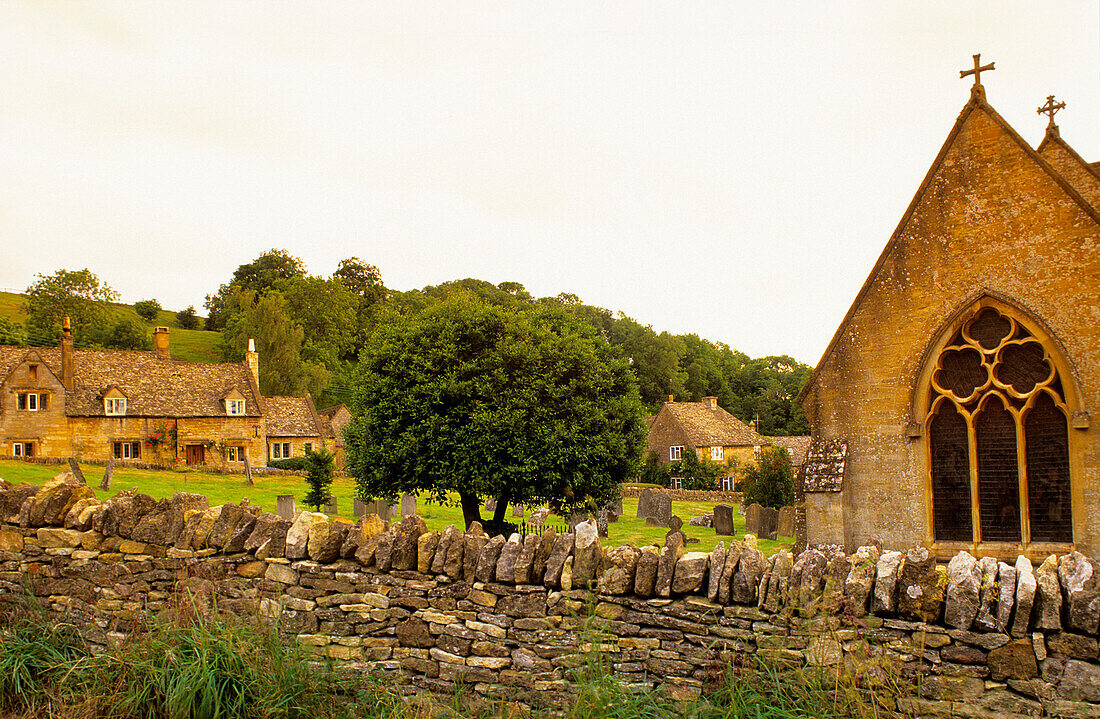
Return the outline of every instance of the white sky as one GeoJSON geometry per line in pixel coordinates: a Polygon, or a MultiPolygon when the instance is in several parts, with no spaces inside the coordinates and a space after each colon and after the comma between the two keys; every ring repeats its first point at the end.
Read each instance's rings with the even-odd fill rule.
{"type": "Polygon", "coordinates": [[[155,296],[167,309],[196,306],[239,266],[271,247],[287,248],[316,274],[329,275],[340,259],[354,255],[378,266],[388,287],[404,290],[466,277],[523,283],[537,297],[565,291],[673,333],[692,332],[757,356],[785,353],[815,365],[968,98],[970,79],[958,79],[976,51],[998,68],[982,77],[989,101],[1033,146],[1041,140],[1046,120],[1034,112],[1051,92],[1069,105],[1057,118],[1063,137],[1088,161],[1100,160],[1100,8],[1094,0],[887,1],[565,2],[65,2],[0,3],[0,287],[21,291],[40,273],[88,267],[130,301],[155,296]]]}

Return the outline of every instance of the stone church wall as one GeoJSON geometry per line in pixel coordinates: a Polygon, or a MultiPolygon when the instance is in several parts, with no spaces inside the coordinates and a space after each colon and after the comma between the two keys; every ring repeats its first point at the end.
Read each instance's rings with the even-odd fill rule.
{"type": "Polygon", "coordinates": [[[926,714],[1096,716],[1100,711],[1100,563],[1074,552],[1036,567],[1022,557],[1012,565],[961,553],[945,568],[923,547],[901,554],[864,546],[852,555],[815,549],[765,558],[751,538],[719,545],[712,553],[685,552],[680,533],[671,533],[663,548],[601,547],[593,522],[580,524],[575,534],[488,537],[477,525],[470,531],[429,532],[417,516],[390,527],[372,514],[353,526],[307,511],[288,521],[249,505],[209,506],[204,496],[183,494],[161,501],[126,491],[101,504],[87,487],[65,472],[39,488],[0,484],[0,595],[32,594],[51,611],[75,622],[94,645],[117,643],[145,615],[169,607],[184,594],[215,599],[221,611],[256,612],[277,622],[287,639],[349,671],[378,674],[411,692],[421,688],[450,692],[460,680],[488,697],[517,697],[533,705],[560,705],[570,698],[570,673],[592,650],[604,653],[620,680],[641,691],[661,686],[676,697],[693,697],[733,659],[746,654],[779,664],[852,664],[869,669],[889,665],[919,688],[900,708],[926,714]]]}

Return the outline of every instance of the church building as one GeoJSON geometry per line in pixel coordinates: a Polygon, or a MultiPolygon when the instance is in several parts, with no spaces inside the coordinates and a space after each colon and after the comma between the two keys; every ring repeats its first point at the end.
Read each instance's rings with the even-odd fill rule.
{"type": "Polygon", "coordinates": [[[799,398],[812,427],[813,443],[799,480],[801,538],[810,544],[836,544],[849,550],[878,540],[887,550],[926,545],[944,560],[963,549],[977,556],[1042,558],[1076,549],[1096,557],[1100,552],[1100,163],[1086,163],[1061,137],[1053,117],[1064,105],[1049,97],[1039,112],[1050,116],[1046,136],[1034,149],[988,104],[980,73],[994,69],[975,56],[971,96],[799,398]]]}

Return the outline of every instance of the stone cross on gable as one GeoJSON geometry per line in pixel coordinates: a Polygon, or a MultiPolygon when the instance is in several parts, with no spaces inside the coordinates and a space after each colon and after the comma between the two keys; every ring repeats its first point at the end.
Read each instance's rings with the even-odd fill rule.
{"type": "Polygon", "coordinates": [[[973,55],[974,68],[960,71],[960,78],[964,78],[969,75],[974,75],[974,87],[981,87],[980,78],[980,73],[986,71],[991,71],[995,69],[995,63],[990,63],[984,66],[980,65],[980,53],[973,55]]]}
{"type": "Polygon", "coordinates": [[[1065,101],[1057,103],[1054,102],[1054,95],[1048,96],[1045,104],[1037,109],[1037,114],[1047,114],[1049,118],[1048,127],[1054,127],[1054,115],[1060,110],[1066,107],[1065,101]]]}

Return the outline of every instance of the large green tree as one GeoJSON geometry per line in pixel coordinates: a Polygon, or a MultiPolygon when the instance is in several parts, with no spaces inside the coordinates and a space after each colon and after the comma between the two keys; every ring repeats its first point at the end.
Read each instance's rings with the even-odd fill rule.
{"type": "Polygon", "coordinates": [[[49,345],[56,344],[61,334],[62,317],[68,316],[71,320],[75,345],[85,346],[95,343],[110,330],[110,318],[109,303],[117,300],[119,295],[86,268],[75,271],[60,269],[51,275],[38,274],[36,281],[26,289],[25,309],[28,314],[27,332],[32,341],[38,344],[49,345]]]}
{"type": "Polygon", "coordinates": [[[612,499],[621,483],[636,474],[646,433],[636,381],[627,361],[584,323],[557,306],[511,307],[487,303],[470,293],[457,293],[415,314],[378,327],[360,358],[352,404],[353,418],[345,433],[349,469],[363,497],[396,497],[399,493],[426,491],[441,502],[450,491],[458,494],[467,524],[480,519],[481,499],[498,497],[495,523],[503,521],[503,510],[510,502],[547,503],[560,513],[612,499]]]}
{"type": "Polygon", "coordinates": [[[302,260],[291,255],[285,249],[272,249],[263,253],[251,262],[241,265],[235,270],[229,283],[221,285],[217,293],[213,295],[207,295],[204,305],[208,312],[205,326],[206,330],[221,330],[229,320],[232,309],[228,304],[230,297],[235,293],[242,290],[253,291],[259,298],[274,289],[278,281],[296,277],[305,277],[306,267],[302,260]]]}

